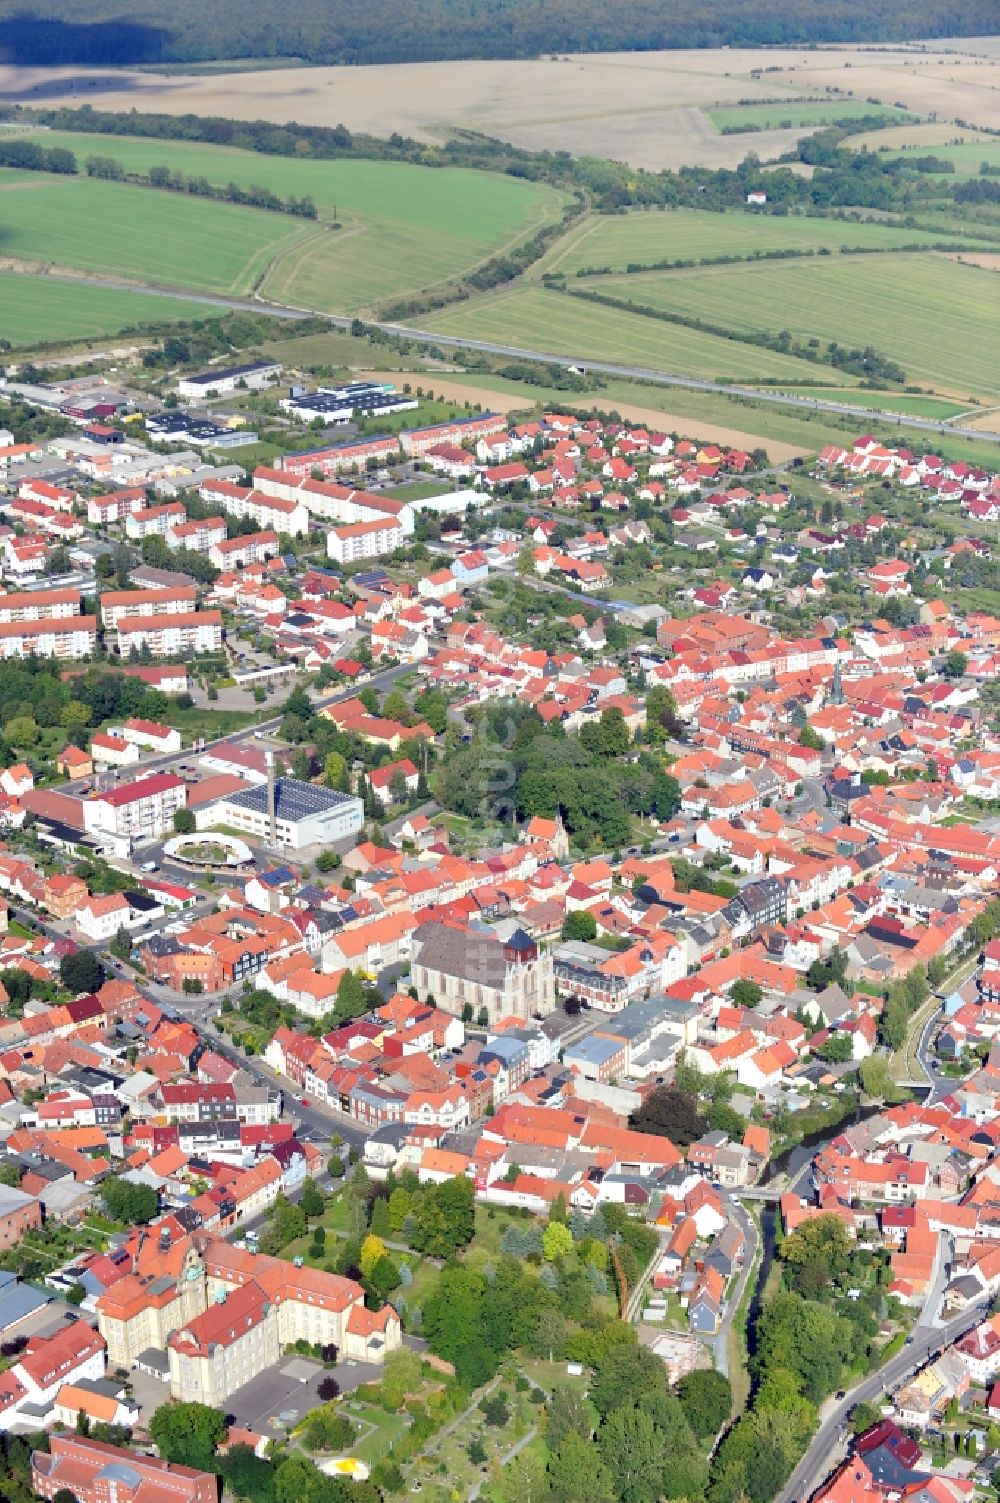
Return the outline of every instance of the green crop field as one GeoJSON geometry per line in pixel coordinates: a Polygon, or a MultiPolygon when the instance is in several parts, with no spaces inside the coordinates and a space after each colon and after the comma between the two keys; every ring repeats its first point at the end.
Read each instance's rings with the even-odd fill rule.
{"type": "Polygon", "coordinates": [[[210,310],[200,304],[141,292],[117,291],[89,285],[60,282],[48,277],[4,273],[0,278],[0,335],[16,346],[30,346],[50,342],[69,343],[78,340],[102,338],[139,323],[160,323],[205,317],[210,310]]]}
{"type": "Polygon", "coordinates": [[[161,283],[184,289],[227,293],[247,291],[273,257],[311,232],[304,223],[261,210],[198,199],[120,183],[36,174],[31,182],[4,192],[0,214],[0,256],[161,283]]]}
{"type": "Polygon", "coordinates": [[[1000,306],[995,273],[931,255],[795,260],[776,266],[766,264],[595,279],[586,285],[641,303],[743,332],[788,330],[799,339],[813,338],[859,347],[869,344],[903,365],[911,382],[943,388],[946,395],[992,397],[1000,396],[1000,370],[995,357],[1000,344],[1000,306]]]}
{"type": "Polygon", "coordinates": [[[438,332],[495,342],[524,349],[565,355],[571,359],[593,359],[687,375],[727,378],[750,382],[770,379],[815,380],[815,367],[800,359],[636,315],[614,311],[541,288],[519,288],[489,295],[420,320],[422,326],[438,332]]]}
{"type": "Polygon", "coordinates": [[[887,149],[884,154],[893,158],[898,157],[905,163],[909,157],[932,156],[952,163],[955,168],[954,177],[960,180],[978,176],[981,164],[987,163],[996,171],[1000,171],[1000,141],[980,141],[951,145],[912,146],[901,149],[887,149]]]}
{"type": "Polygon", "coordinates": [[[746,210],[717,213],[697,209],[635,211],[615,216],[592,216],[562,239],[536,268],[535,272],[560,272],[570,276],[582,268],[607,268],[624,271],[628,264],[648,265],[667,260],[694,260],[723,255],[747,256],[775,250],[827,250],[838,254],[842,249],[891,250],[949,242],[958,250],[977,244],[988,249],[992,242],[952,231],[926,231],[873,222],[854,223],[832,218],[765,215],[746,210]]]}
{"type": "Polygon", "coordinates": [[[924,417],[945,421],[969,409],[969,404],[918,395],[856,388],[845,390],[837,388],[819,387],[814,388],[794,387],[788,388],[789,394],[812,399],[838,402],[911,416],[924,417]]]}
{"type": "MultiPolygon", "coordinates": [[[[257,183],[283,196],[312,197],[322,219],[342,224],[343,229],[316,234],[317,226],[306,224],[314,234],[302,258],[295,252],[284,258],[266,284],[271,297],[324,311],[353,312],[460,275],[499,250],[524,238],[561,213],[564,196],[549,186],[466,169],[424,167],[407,163],[350,160],[316,161],[267,156],[234,148],[142,138],[51,132],[44,135],[45,146],[64,146],[74,152],[82,168],[88,156],[99,155],[117,159],[128,172],[147,174],[152,166],[163,165],[221,186],[234,182],[243,189],[257,183]]],[[[269,215],[276,236],[291,224],[303,231],[303,223],[269,215]]],[[[178,203],[178,195],[161,194],[169,202],[178,203]]]]}
{"type": "Polygon", "coordinates": [[[875,125],[882,121],[899,124],[920,120],[918,116],[892,106],[870,105],[851,100],[832,97],[828,101],[800,102],[790,98],[787,102],[708,108],[705,112],[719,131],[738,126],[751,126],[764,130],[803,126],[821,127],[837,120],[867,121],[875,125]]]}

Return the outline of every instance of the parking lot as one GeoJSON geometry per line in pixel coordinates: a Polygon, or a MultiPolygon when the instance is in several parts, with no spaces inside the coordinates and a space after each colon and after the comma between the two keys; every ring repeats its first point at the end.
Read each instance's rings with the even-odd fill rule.
{"type": "Polygon", "coordinates": [[[238,1424],[277,1439],[295,1427],[306,1413],[321,1403],[317,1390],[324,1377],[333,1375],[344,1393],[349,1393],[364,1383],[378,1381],[382,1369],[374,1364],[339,1362],[329,1375],[321,1363],[288,1353],[278,1364],[233,1393],[227,1401],[227,1411],[238,1424]]]}

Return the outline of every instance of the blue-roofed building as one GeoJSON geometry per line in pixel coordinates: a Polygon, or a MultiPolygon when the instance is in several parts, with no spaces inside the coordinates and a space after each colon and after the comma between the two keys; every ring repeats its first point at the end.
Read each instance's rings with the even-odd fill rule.
{"type": "Polygon", "coordinates": [[[563,1053],[563,1064],[585,1078],[602,1083],[607,1083],[625,1074],[626,1064],[626,1046],[623,1041],[598,1035],[590,1035],[567,1047],[563,1053]]]}
{"type": "Polygon", "coordinates": [[[6,1339],[17,1331],[18,1326],[43,1309],[52,1302],[54,1296],[22,1283],[15,1273],[0,1270],[0,1337],[6,1339]]]}

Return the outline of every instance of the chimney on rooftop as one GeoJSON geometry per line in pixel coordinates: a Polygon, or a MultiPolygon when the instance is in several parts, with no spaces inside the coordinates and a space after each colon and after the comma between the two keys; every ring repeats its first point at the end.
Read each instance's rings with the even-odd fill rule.
{"type": "Polygon", "coordinates": [[[265,758],[267,773],[267,801],[268,823],[268,836],[269,842],[272,846],[276,846],[276,807],[274,751],[268,747],[265,751],[265,758]]]}

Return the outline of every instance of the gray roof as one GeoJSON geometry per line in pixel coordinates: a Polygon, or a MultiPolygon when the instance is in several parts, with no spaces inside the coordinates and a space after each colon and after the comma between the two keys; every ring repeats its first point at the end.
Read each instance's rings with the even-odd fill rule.
{"type": "Polygon", "coordinates": [[[432,921],[420,926],[414,933],[414,961],[431,970],[489,987],[502,987],[506,978],[507,965],[499,939],[487,929],[463,930],[432,921]]]}
{"type": "Polygon", "coordinates": [[[52,1300],[53,1296],[21,1283],[15,1274],[7,1272],[0,1272],[0,1332],[3,1332],[45,1307],[52,1300]]]}

